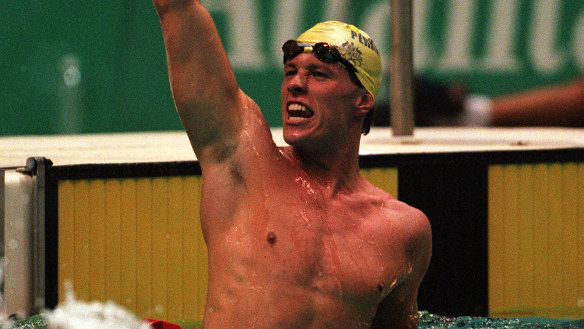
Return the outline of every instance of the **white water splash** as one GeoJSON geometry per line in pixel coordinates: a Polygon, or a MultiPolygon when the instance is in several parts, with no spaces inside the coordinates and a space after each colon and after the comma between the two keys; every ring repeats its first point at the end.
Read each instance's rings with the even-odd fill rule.
{"type": "Polygon", "coordinates": [[[120,306],[112,302],[101,303],[97,302],[93,302],[89,303],[77,300],[76,299],[71,289],[67,289],[66,297],[64,302],[59,304],[55,310],[46,312],[45,316],[50,329],[151,329],[151,326],[141,320],[133,314],[120,306]]]}

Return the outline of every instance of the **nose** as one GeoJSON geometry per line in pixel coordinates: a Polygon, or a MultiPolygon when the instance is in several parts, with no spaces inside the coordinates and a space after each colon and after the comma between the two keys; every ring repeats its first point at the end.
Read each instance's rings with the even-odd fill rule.
{"type": "Polygon", "coordinates": [[[306,91],[307,85],[307,79],[306,75],[302,74],[299,71],[293,78],[289,80],[288,84],[287,89],[290,93],[301,93],[306,91]]]}

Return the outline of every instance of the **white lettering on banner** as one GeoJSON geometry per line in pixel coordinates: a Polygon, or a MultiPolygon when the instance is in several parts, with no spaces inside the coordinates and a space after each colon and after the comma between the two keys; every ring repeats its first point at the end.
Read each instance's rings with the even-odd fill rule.
{"type": "MultiPolygon", "coordinates": [[[[439,7],[447,11],[446,21],[438,23],[432,19],[433,2],[426,0],[414,0],[413,36],[414,50],[413,54],[416,71],[436,71],[444,73],[470,73],[478,70],[495,73],[514,73],[528,69],[545,74],[558,74],[567,68],[572,60],[580,69],[584,69],[584,17],[572,17],[567,27],[560,20],[563,4],[570,0],[533,0],[527,4],[521,0],[489,0],[488,17],[478,16],[488,14],[477,11],[479,0],[447,0],[440,2],[439,7]],[[485,36],[484,50],[478,58],[473,52],[475,38],[485,36]],[[487,23],[485,30],[478,30],[476,22],[478,17],[485,19],[487,23]],[[528,18],[527,31],[520,30],[519,17],[528,18]],[[442,39],[438,39],[430,33],[438,29],[445,32],[442,39]],[[560,37],[566,37],[565,33],[571,33],[569,42],[559,43],[560,37]],[[520,12],[523,7],[530,9],[527,13],[520,12]],[[526,36],[527,40],[521,40],[517,38],[526,36]]],[[[283,0],[274,2],[272,13],[261,13],[257,0],[202,0],[209,12],[218,12],[226,16],[224,29],[229,46],[228,55],[235,70],[264,70],[266,66],[279,67],[282,59],[281,46],[285,40],[297,37],[301,31],[306,3],[298,0],[283,0]],[[271,19],[268,27],[270,47],[266,47],[266,39],[262,33],[261,19],[271,19]]],[[[390,46],[390,2],[386,0],[358,1],[365,7],[362,14],[354,24],[366,31],[374,40],[381,53],[384,69],[388,70],[390,46]]],[[[324,7],[323,20],[346,20],[351,17],[350,8],[351,0],[321,0],[324,7]]]]}
{"type": "Polygon", "coordinates": [[[519,60],[514,55],[514,50],[516,31],[518,16],[519,2],[516,0],[495,0],[493,3],[493,13],[491,16],[489,33],[487,35],[486,53],[482,63],[484,69],[492,71],[503,71],[512,72],[517,71],[521,68],[519,60]]]}
{"type": "Polygon", "coordinates": [[[531,21],[532,33],[529,44],[530,46],[530,54],[533,65],[536,70],[540,72],[550,74],[560,69],[561,66],[565,64],[566,60],[566,55],[558,51],[554,51],[554,43],[557,39],[559,27],[559,18],[560,0],[535,0],[534,5],[533,20],[531,21]]]}
{"type": "Polygon", "coordinates": [[[281,47],[286,40],[296,38],[299,33],[301,20],[297,18],[302,17],[302,2],[295,0],[284,0],[275,2],[275,14],[270,27],[273,31],[272,36],[272,49],[270,58],[273,65],[282,65],[282,61],[283,57],[281,47]]]}
{"type": "Polygon", "coordinates": [[[574,36],[573,45],[573,51],[575,60],[579,68],[584,71],[584,13],[577,22],[573,31],[572,35],[574,36]]]}
{"type": "Polygon", "coordinates": [[[445,52],[439,60],[440,65],[439,70],[458,71],[468,70],[473,64],[471,52],[474,19],[473,15],[476,2],[475,0],[452,0],[450,3],[449,14],[445,39],[445,52]]]}
{"type": "Polygon", "coordinates": [[[227,21],[228,27],[229,41],[231,46],[228,50],[228,56],[234,68],[243,69],[262,69],[266,62],[261,42],[263,40],[259,35],[259,20],[257,16],[259,13],[253,0],[232,0],[212,1],[208,0],[203,2],[209,12],[219,11],[224,13],[228,17],[227,21]]]}

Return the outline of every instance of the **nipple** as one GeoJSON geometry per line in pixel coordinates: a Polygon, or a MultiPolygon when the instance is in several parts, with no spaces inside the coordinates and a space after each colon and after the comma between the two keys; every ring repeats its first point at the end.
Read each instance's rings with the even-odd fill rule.
{"type": "Polygon", "coordinates": [[[267,236],[267,240],[270,245],[271,245],[275,244],[276,240],[276,236],[273,232],[269,231],[271,232],[268,232],[267,236]]]}
{"type": "Polygon", "coordinates": [[[380,281],[377,285],[377,290],[380,292],[382,292],[385,286],[384,282],[382,281],[380,281]]]}

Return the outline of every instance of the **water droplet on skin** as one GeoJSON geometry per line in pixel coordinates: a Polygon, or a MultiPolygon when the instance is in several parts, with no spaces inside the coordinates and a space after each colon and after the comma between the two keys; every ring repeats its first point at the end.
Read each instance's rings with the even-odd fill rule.
{"type": "Polygon", "coordinates": [[[299,183],[307,192],[310,195],[316,195],[316,191],[310,186],[310,183],[301,177],[297,177],[295,180],[295,182],[299,183]]]}
{"type": "Polygon", "coordinates": [[[307,225],[307,226],[310,230],[312,228],[312,224],[310,219],[307,214],[305,210],[301,210],[300,213],[301,218],[302,218],[307,225]]]}

